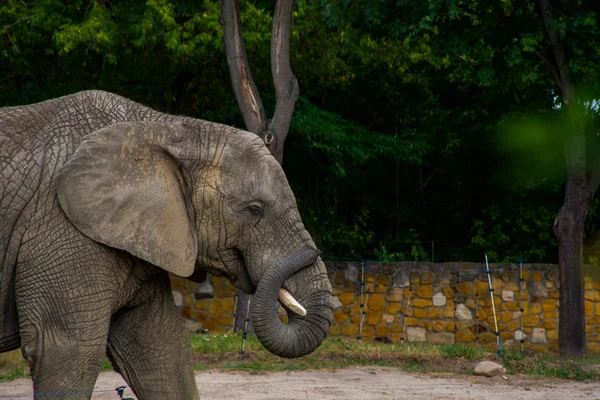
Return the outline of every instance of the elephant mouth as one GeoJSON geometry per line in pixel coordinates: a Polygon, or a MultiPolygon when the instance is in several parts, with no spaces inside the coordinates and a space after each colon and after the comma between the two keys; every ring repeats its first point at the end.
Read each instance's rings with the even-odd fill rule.
{"type": "Polygon", "coordinates": [[[239,274],[237,278],[234,282],[234,286],[240,289],[249,294],[254,294],[258,286],[253,283],[249,273],[248,267],[244,257],[242,253],[238,250],[234,249],[235,256],[238,261],[238,266],[239,274]]]}

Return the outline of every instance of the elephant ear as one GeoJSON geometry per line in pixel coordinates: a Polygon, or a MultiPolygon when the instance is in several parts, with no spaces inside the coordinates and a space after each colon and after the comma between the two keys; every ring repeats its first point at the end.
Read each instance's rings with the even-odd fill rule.
{"type": "Polygon", "coordinates": [[[74,154],[60,170],[57,179],[57,193],[59,202],[66,215],[76,228],[92,239],[109,246],[127,251],[133,255],[180,276],[187,277],[193,274],[198,248],[189,189],[175,159],[165,146],[171,134],[181,134],[173,124],[145,123],[123,123],[109,126],[86,136],[74,154]]]}

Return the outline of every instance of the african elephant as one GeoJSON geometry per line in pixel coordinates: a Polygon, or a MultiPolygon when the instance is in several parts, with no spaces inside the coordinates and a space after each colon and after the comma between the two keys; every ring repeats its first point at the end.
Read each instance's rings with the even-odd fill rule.
{"type": "Polygon", "coordinates": [[[284,357],[298,357],[314,351],[328,334],[332,310],[331,288],[323,262],[318,256],[314,242],[303,225],[293,194],[281,168],[257,135],[220,124],[161,113],[114,94],[100,91],[87,91],[33,105],[0,109],[0,353],[20,347],[31,368],[35,394],[62,392],[62,398],[89,398],[105,353],[140,399],[199,399],[192,370],[189,340],[174,306],[168,272],[187,278],[203,269],[228,278],[239,289],[255,295],[252,313],[256,334],[267,350],[284,357]],[[277,314],[277,299],[282,287],[307,311],[302,316],[288,311],[289,323],[281,324],[277,314]]]}

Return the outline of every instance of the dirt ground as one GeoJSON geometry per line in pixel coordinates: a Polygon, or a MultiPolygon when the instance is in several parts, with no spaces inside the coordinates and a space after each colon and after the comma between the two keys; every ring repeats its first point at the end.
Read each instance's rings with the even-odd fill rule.
{"type": "MultiPolygon", "coordinates": [[[[449,399],[467,399],[504,400],[508,399],[579,400],[600,399],[600,385],[598,381],[587,383],[515,376],[489,378],[440,374],[407,373],[393,368],[371,367],[362,367],[328,371],[283,372],[254,375],[243,373],[226,373],[219,371],[209,371],[197,372],[196,377],[202,400],[242,399],[247,400],[358,400],[375,399],[379,400],[418,399],[444,400],[449,399]]],[[[92,400],[117,400],[120,398],[113,389],[125,384],[120,376],[112,371],[100,374],[92,400]]],[[[0,383],[0,400],[11,399],[18,400],[31,398],[32,388],[31,380],[19,379],[0,383]]],[[[125,393],[125,397],[134,397],[128,388],[125,393]]]]}

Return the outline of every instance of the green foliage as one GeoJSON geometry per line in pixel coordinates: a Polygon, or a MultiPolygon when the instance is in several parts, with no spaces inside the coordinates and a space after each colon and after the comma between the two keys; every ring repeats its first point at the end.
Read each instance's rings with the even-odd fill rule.
{"type": "MultiPolygon", "coordinates": [[[[494,260],[556,261],[556,243],[551,227],[562,200],[564,169],[562,145],[568,126],[561,118],[556,83],[543,58],[552,60],[549,43],[535,0],[511,0],[499,2],[427,0],[422,2],[347,0],[297,0],[291,35],[291,63],[301,89],[285,151],[284,169],[296,194],[304,220],[323,252],[343,256],[389,260],[428,260],[430,244],[435,244],[435,261],[480,261],[484,249],[494,260]]],[[[162,111],[198,117],[237,126],[243,125],[231,86],[224,53],[218,0],[133,0],[125,2],[90,0],[10,0],[0,3],[0,106],[31,103],[87,89],[101,89],[115,92],[162,111]]],[[[596,2],[585,0],[573,3],[553,2],[555,25],[565,45],[571,77],[575,81],[585,119],[588,161],[600,155],[598,103],[600,96],[600,27],[596,2]]],[[[240,2],[244,36],[252,73],[268,111],[275,107],[269,55],[273,2],[244,0],[240,2]]],[[[594,200],[587,217],[584,255],[587,263],[600,263],[598,232],[600,217],[594,200]]]]}

